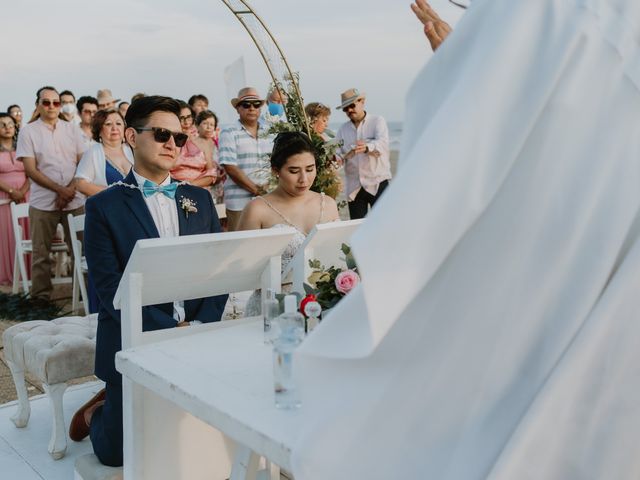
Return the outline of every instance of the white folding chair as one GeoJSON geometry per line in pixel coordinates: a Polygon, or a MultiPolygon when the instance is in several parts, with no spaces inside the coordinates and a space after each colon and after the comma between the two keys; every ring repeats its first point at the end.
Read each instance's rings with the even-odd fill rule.
{"type": "Polygon", "coordinates": [[[84,274],[88,272],[86,259],[82,254],[82,244],[78,238],[77,233],[84,231],[85,214],[74,216],[69,213],[68,220],[74,265],[72,299],[72,311],[77,312],[80,302],[82,302],[85,314],[89,314],[89,302],[86,287],[84,274]]]}
{"type": "Polygon", "coordinates": [[[225,218],[226,218],[226,207],[224,203],[218,203],[220,204],[215,204],[215,208],[219,219],[221,220],[225,218]]]}
{"type": "MultiPolygon", "coordinates": [[[[32,253],[32,241],[24,239],[24,233],[19,221],[21,218],[28,218],[29,214],[29,204],[25,203],[17,204],[13,202],[10,205],[13,230],[14,231],[15,247],[13,282],[12,293],[18,293],[21,282],[23,291],[28,294],[31,282],[28,278],[26,268],[25,255],[32,253]]],[[[56,270],[56,276],[58,276],[61,269],[60,266],[62,259],[62,255],[67,252],[67,247],[64,242],[60,243],[52,243],[51,252],[55,254],[57,259],[56,270]]],[[[67,279],[58,279],[53,283],[62,283],[67,279]]]]}

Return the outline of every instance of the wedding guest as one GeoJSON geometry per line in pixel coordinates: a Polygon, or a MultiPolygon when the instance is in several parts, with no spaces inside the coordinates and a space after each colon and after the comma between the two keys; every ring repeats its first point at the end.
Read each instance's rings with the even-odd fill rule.
{"type": "Polygon", "coordinates": [[[10,105],[7,110],[7,112],[14,120],[15,121],[18,132],[22,125],[23,113],[21,108],[19,105],[13,104],[15,105],[10,105]]]}
{"type": "MultiPolygon", "coordinates": [[[[20,203],[28,202],[30,184],[25,174],[23,163],[16,160],[15,148],[16,144],[16,127],[15,122],[9,113],[0,113],[0,285],[11,284],[13,277],[15,246],[15,241],[10,208],[10,202],[20,203]]],[[[23,232],[28,235],[26,221],[23,225],[23,232]]]]}
{"type": "Polygon", "coordinates": [[[184,146],[180,149],[180,153],[175,164],[171,170],[172,177],[181,181],[186,181],[193,185],[201,187],[209,187],[214,183],[217,177],[217,170],[213,163],[213,145],[203,139],[198,139],[198,131],[193,122],[193,111],[189,105],[183,102],[179,102],[181,106],[179,118],[182,131],[189,136],[184,146]]]}
{"type": "Polygon", "coordinates": [[[98,91],[96,97],[98,101],[98,108],[99,110],[115,108],[116,103],[121,100],[114,98],[110,89],[103,89],[98,91]]]}
{"type": "Polygon", "coordinates": [[[109,185],[118,181],[122,181],[128,174],[133,164],[133,154],[130,147],[124,141],[125,122],[120,113],[114,109],[101,110],[96,113],[93,120],[92,131],[93,139],[96,143],[84,153],[79,163],[75,176],[77,189],[88,198],[103,190],[109,185]]]}
{"type": "Polygon", "coordinates": [[[201,94],[197,94],[191,96],[188,101],[188,104],[194,112],[194,116],[201,112],[209,109],[209,100],[205,95],[201,94]]]}
{"type": "Polygon", "coordinates": [[[219,131],[218,124],[218,119],[214,112],[206,110],[196,115],[196,126],[198,130],[198,136],[193,140],[201,149],[210,148],[212,165],[215,170],[217,175],[212,189],[212,193],[217,203],[223,203],[224,199],[224,190],[223,186],[226,176],[224,169],[220,166],[219,161],[218,135],[219,131]]]}
{"type": "Polygon", "coordinates": [[[245,87],[240,90],[237,97],[232,99],[231,103],[238,113],[239,118],[236,123],[222,130],[220,137],[220,163],[226,171],[227,179],[224,184],[224,194],[228,227],[229,231],[236,231],[243,208],[250,202],[252,197],[265,193],[265,186],[268,182],[269,168],[269,158],[272,147],[272,140],[267,134],[267,126],[259,120],[260,116],[260,111],[265,102],[260,96],[255,88],[245,87]]]}
{"type": "MultiPolygon", "coordinates": [[[[271,193],[254,198],[244,209],[240,218],[238,230],[253,230],[286,227],[293,227],[297,232],[282,254],[282,270],[284,270],[315,225],[340,220],[336,203],[332,198],[324,194],[311,191],[317,172],[317,162],[311,142],[305,134],[298,132],[283,132],[276,136],[270,161],[271,167],[278,180],[278,185],[271,193]]],[[[245,310],[247,316],[257,315],[260,311],[259,295],[255,291],[248,301],[245,310]]]]}
{"type": "MultiPolygon", "coordinates": [[[[103,464],[113,466],[123,465],[122,377],[115,369],[115,355],[121,348],[120,311],[114,308],[113,300],[125,268],[136,242],[141,239],[220,232],[221,228],[210,194],[202,188],[172,182],[169,171],[178,156],[178,148],[186,142],[188,136],[180,131],[180,103],[168,97],[148,96],[132,102],[127,114],[125,136],[134,153],[134,166],[123,182],[87,199],[84,239],[88,267],[95,280],[99,298],[98,328],[96,340],[95,374],[105,382],[105,388],[76,412],[71,422],[69,433],[71,440],[79,441],[89,435],[96,455],[103,464]],[[197,206],[197,212],[188,208],[181,198],[188,199],[197,206]]],[[[143,331],[189,326],[190,321],[212,322],[220,320],[228,295],[210,297],[144,307],[142,311],[143,331]]]]}
{"type": "Polygon", "coordinates": [[[127,110],[130,105],[130,103],[125,101],[123,101],[118,104],[118,111],[121,115],[124,118],[126,115],[127,110]]]}
{"type": "Polygon", "coordinates": [[[346,181],[346,194],[348,198],[348,206],[351,220],[365,217],[369,210],[381,196],[388,185],[391,174],[389,151],[388,127],[383,117],[369,114],[365,110],[365,94],[352,87],[341,94],[341,104],[336,108],[342,110],[350,119],[340,127],[336,135],[336,140],[342,144],[337,153],[344,163],[344,169],[346,181]]]}
{"type": "Polygon", "coordinates": [[[179,101],[181,108],[180,114],[179,118],[182,131],[191,137],[197,136],[197,129],[194,124],[196,114],[192,107],[183,101],[179,101]]]}
{"type": "Polygon", "coordinates": [[[287,119],[285,110],[285,106],[287,102],[287,96],[278,89],[274,87],[269,90],[267,97],[267,107],[263,115],[263,120],[267,123],[287,122],[287,119]]]}
{"type": "Polygon", "coordinates": [[[215,141],[217,136],[217,116],[208,109],[197,114],[195,121],[195,125],[198,133],[198,135],[191,140],[205,153],[205,157],[213,162],[215,167],[217,166],[218,154],[217,146],[215,141]]]}
{"type": "Polygon", "coordinates": [[[76,100],[74,95],[70,90],[65,90],[60,93],[61,111],[62,115],[66,121],[70,122],[74,122],[76,124],[80,124],[80,119],[77,113],[76,100]]]}
{"type": "Polygon", "coordinates": [[[69,252],[72,252],[67,218],[67,214],[79,215],[84,212],[83,206],[84,198],[75,188],[73,177],[79,160],[85,148],[79,129],[71,123],[59,119],[61,102],[57,90],[49,85],[38,89],[36,104],[38,118],[25,126],[20,130],[17,143],[16,156],[23,163],[27,176],[33,181],[30,200],[29,219],[33,249],[31,271],[32,282],[31,297],[45,296],[49,297],[52,290],[50,253],[52,240],[58,224],[62,224],[65,230],[65,239],[69,252]]]}
{"type": "Polygon", "coordinates": [[[330,108],[318,102],[311,102],[305,108],[305,112],[309,120],[310,126],[316,133],[326,141],[328,141],[336,135],[334,133],[327,129],[331,112],[330,108]]]}
{"type": "Polygon", "coordinates": [[[80,116],[80,124],[79,126],[82,133],[83,140],[86,148],[90,147],[95,142],[93,139],[92,126],[93,118],[98,110],[98,102],[96,98],[89,96],[83,96],[78,99],[76,106],[80,116]]]}

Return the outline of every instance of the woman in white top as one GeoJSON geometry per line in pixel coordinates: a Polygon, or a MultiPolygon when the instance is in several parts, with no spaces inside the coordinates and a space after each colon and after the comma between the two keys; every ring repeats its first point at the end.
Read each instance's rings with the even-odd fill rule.
{"type": "Polygon", "coordinates": [[[93,145],[85,152],[80,161],[75,176],[77,190],[88,197],[97,193],[111,184],[124,179],[132,167],[133,163],[133,154],[131,149],[124,141],[125,122],[121,114],[116,109],[100,110],[95,114],[92,124],[92,130],[93,138],[97,143],[93,145]]]}

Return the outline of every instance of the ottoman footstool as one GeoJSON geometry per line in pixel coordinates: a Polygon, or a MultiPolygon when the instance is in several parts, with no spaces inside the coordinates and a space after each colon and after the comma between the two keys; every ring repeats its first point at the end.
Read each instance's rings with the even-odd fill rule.
{"type": "Polygon", "coordinates": [[[95,348],[95,340],[97,324],[97,313],[83,317],[64,317],[49,321],[29,321],[8,328],[3,334],[5,358],[12,374],[18,397],[18,408],[12,419],[16,427],[21,428],[27,426],[30,415],[30,408],[24,373],[28,372],[42,382],[44,391],[49,399],[53,418],[52,434],[49,442],[48,451],[54,459],[60,459],[65,455],[67,442],[63,411],[63,397],[68,381],[94,374],[95,348]]]}

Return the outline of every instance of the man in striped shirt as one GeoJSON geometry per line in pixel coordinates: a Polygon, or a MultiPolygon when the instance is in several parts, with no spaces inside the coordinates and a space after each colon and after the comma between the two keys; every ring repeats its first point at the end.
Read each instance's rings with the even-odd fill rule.
{"type": "Polygon", "coordinates": [[[228,231],[236,231],[241,212],[253,197],[264,193],[264,188],[268,182],[270,173],[269,160],[272,149],[272,137],[266,135],[267,126],[262,124],[259,119],[261,109],[265,102],[260,96],[255,88],[245,87],[239,91],[238,96],[232,99],[231,104],[237,111],[240,117],[235,124],[226,128],[221,132],[219,145],[220,149],[220,163],[228,174],[224,186],[224,194],[228,231]]]}

